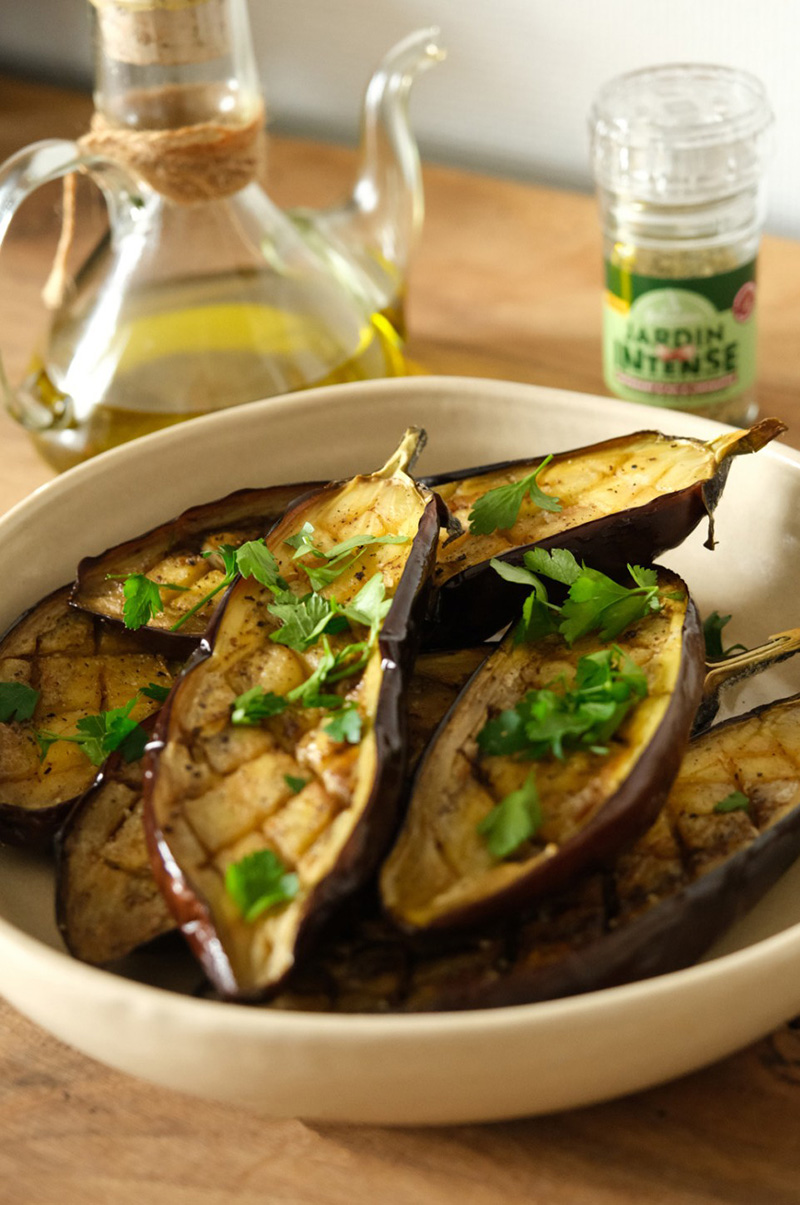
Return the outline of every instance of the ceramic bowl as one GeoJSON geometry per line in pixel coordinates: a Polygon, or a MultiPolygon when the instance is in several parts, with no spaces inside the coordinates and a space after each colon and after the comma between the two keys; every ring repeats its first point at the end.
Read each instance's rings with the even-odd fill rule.
{"type": "MultiPolygon", "coordinates": [[[[53,882],[51,865],[26,853],[0,849],[0,991],[20,1011],[67,1043],[116,1068],[175,1089],[249,1106],[271,1116],[384,1124],[456,1123],[512,1117],[582,1105],[641,1089],[723,1057],[768,1032],[800,1009],[800,867],[795,867],[700,965],[655,979],[561,1001],[460,1014],[359,1016],[283,1013],[192,998],[170,986],[169,968],[147,958],[136,970],[139,980],[79,964],[64,952],[53,920],[53,882]]],[[[481,380],[421,377],[319,390],[230,410],[124,446],[77,468],[37,491],[0,521],[0,560],[6,568],[0,607],[0,631],[37,600],[72,577],[79,559],[152,527],[186,507],[240,488],[368,471],[382,463],[409,422],[426,426],[430,439],[419,468],[428,472],[562,450],[646,427],[706,438],[723,430],[707,420],[551,389],[481,380]]],[[[779,444],[734,463],[717,516],[718,548],[713,554],[704,548],[702,530],[663,560],[685,577],[703,614],[715,609],[735,615],[726,636],[752,644],[800,621],[800,454],[779,444]]],[[[735,711],[800,689],[800,657],[749,683],[728,701],[735,711]]]]}

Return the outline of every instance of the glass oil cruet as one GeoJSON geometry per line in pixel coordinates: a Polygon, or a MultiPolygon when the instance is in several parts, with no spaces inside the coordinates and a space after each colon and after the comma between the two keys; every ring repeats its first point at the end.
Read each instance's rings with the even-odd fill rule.
{"type": "Polygon", "coordinates": [[[0,368],[0,388],[11,414],[29,430],[44,458],[60,470],[129,439],[194,416],[307,387],[405,374],[403,302],[408,258],[423,221],[423,194],[418,152],[408,123],[408,92],[418,71],[443,57],[433,29],[415,33],[389,51],[370,82],[364,102],[360,162],[354,189],[344,203],[327,210],[282,212],[271,203],[259,182],[264,157],[264,110],[250,35],[246,0],[92,0],[96,51],[95,113],[90,132],[77,142],[46,140],[19,152],[0,169],[0,241],[18,205],[38,186],[65,176],[64,226],[56,263],[45,290],[51,321],[24,381],[13,389],[0,368]],[[75,171],[87,172],[102,191],[109,212],[109,233],[72,279],[63,268],[71,221],[69,178],[75,171]]]}

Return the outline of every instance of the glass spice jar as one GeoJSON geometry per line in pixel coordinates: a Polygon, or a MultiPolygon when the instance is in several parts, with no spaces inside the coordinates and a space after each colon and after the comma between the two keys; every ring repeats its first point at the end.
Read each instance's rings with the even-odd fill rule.
{"type": "Polygon", "coordinates": [[[770,146],[773,117],[762,83],[746,72],[722,66],[678,64],[650,68],[618,77],[601,88],[590,115],[592,161],[604,234],[605,285],[603,337],[604,378],[609,389],[623,399],[684,410],[735,423],[750,423],[756,415],[756,262],[764,211],[763,173],[770,146]]]}

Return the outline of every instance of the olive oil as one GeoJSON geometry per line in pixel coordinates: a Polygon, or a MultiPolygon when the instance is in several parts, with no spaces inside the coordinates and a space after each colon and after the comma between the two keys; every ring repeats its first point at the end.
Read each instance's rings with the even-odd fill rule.
{"type": "Polygon", "coordinates": [[[109,331],[109,315],[102,305],[95,307],[97,317],[87,325],[79,313],[58,316],[48,334],[47,355],[36,358],[22,387],[29,401],[55,418],[54,426],[33,436],[40,454],[59,471],[121,443],[191,418],[263,398],[308,388],[374,378],[406,375],[411,370],[403,351],[401,302],[368,316],[360,327],[355,321],[336,326],[327,313],[314,318],[267,304],[260,297],[260,273],[174,283],[129,296],[125,309],[109,331]]]}

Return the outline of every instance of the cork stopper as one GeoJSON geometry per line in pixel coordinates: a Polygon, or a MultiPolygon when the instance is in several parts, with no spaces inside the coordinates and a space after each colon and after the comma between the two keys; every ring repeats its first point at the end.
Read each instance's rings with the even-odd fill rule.
{"type": "Polygon", "coordinates": [[[231,46],[227,0],[91,0],[97,11],[100,32],[105,52],[111,59],[139,66],[163,65],[170,66],[205,62],[229,53],[231,46]]]}

